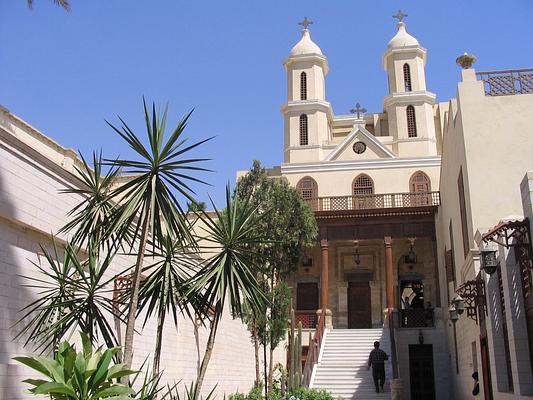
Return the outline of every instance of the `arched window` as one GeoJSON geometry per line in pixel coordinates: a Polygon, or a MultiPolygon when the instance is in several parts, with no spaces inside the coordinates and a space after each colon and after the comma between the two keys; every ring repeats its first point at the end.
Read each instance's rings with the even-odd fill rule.
{"type": "Polygon", "coordinates": [[[301,115],[300,116],[299,126],[300,134],[300,145],[308,145],[308,119],[307,115],[303,114],[301,115]]]}
{"type": "Polygon", "coordinates": [[[415,110],[413,106],[409,105],[406,110],[407,119],[407,123],[408,137],[417,137],[417,130],[416,125],[415,110]]]}
{"type": "Polygon", "coordinates": [[[300,76],[300,100],[307,100],[307,76],[305,72],[302,72],[300,76]]]}
{"type": "Polygon", "coordinates": [[[410,181],[410,192],[415,193],[419,193],[423,192],[426,193],[431,191],[431,185],[429,177],[422,171],[418,171],[411,176],[410,181]]]}
{"type": "Polygon", "coordinates": [[[406,62],[403,66],[404,80],[405,91],[408,92],[412,91],[411,76],[410,71],[410,67],[406,62]]]}
{"type": "Polygon", "coordinates": [[[318,197],[318,187],[316,182],[313,178],[309,177],[303,177],[298,183],[296,187],[300,192],[305,200],[309,200],[318,197]]]}
{"type": "Polygon", "coordinates": [[[410,192],[414,194],[410,196],[411,206],[423,206],[432,205],[432,198],[430,193],[431,189],[431,185],[429,177],[422,171],[418,171],[411,176],[409,184],[410,188],[410,192]]]}
{"type": "Polygon", "coordinates": [[[367,174],[362,174],[357,176],[353,182],[353,195],[357,196],[358,195],[374,194],[374,185],[372,180],[367,174]]]}

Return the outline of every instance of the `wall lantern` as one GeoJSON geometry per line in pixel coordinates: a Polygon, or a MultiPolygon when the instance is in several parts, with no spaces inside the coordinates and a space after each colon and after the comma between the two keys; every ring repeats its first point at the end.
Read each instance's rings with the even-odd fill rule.
{"type": "Polygon", "coordinates": [[[459,318],[459,315],[454,305],[453,304],[449,307],[449,311],[450,317],[451,322],[455,324],[459,318]]]}
{"type": "Polygon", "coordinates": [[[304,268],[308,268],[312,267],[313,263],[313,259],[307,253],[307,251],[305,251],[303,256],[302,257],[302,265],[304,268]]]}
{"type": "Polygon", "coordinates": [[[457,295],[451,302],[456,311],[458,315],[462,315],[465,309],[465,303],[463,298],[459,295],[457,295]]]}
{"type": "Polygon", "coordinates": [[[354,240],[354,248],[353,259],[356,265],[359,265],[361,261],[360,258],[358,241],[356,240],[354,240]]]}
{"type": "Polygon", "coordinates": [[[488,275],[492,275],[497,269],[499,265],[498,255],[497,249],[493,246],[484,245],[481,250],[481,269],[485,271],[488,275]]]}
{"type": "Polygon", "coordinates": [[[405,257],[405,263],[408,264],[416,264],[417,262],[417,256],[414,250],[414,244],[415,238],[408,238],[410,246],[408,253],[405,257]]]}

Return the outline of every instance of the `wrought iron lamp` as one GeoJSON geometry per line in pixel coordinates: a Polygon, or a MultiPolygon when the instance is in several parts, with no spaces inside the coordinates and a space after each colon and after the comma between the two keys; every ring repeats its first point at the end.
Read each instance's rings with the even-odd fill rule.
{"type": "Polygon", "coordinates": [[[449,311],[450,317],[451,322],[455,324],[459,318],[459,315],[457,310],[456,309],[454,304],[452,303],[453,304],[449,307],[449,311]]]}
{"type": "Polygon", "coordinates": [[[499,266],[499,262],[496,248],[491,246],[485,245],[481,250],[481,269],[485,271],[488,275],[492,275],[496,271],[499,266]]]}
{"type": "Polygon", "coordinates": [[[459,295],[458,295],[452,300],[452,304],[455,309],[455,310],[459,316],[462,315],[465,309],[465,303],[463,298],[459,295]]]}
{"type": "Polygon", "coordinates": [[[359,265],[361,261],[360,258],[358,241],[356,240],[354,240],[354,247],[353,259],[356,265],[359,265]]]}
{"type": "Polygon", "coordinates": [[[302,265],[304,268],[308,268],[312,267],[313,263],[313,259],[308,255],[307,251],[305,251],[303,256],[302,257],[302,265]]]}
{"type": "Polygon", "coordinates": [[[417,260],[417,256],[414,250],[414,244],[415,238],[409,238],[410,246],[408,254],[405,257],[405,263],[412,264],[416,264],[417,260]]]}

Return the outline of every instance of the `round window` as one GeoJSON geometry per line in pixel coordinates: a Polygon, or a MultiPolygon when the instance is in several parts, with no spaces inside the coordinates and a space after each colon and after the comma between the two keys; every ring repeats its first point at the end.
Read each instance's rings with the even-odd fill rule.
{"type": "Polygon", "coordinates": [[[353,151],[357,154],[361,154],[365,152],[366,150],[366,145],[364,142],[360,141],[357,142],[353,144],[353,151]]]}

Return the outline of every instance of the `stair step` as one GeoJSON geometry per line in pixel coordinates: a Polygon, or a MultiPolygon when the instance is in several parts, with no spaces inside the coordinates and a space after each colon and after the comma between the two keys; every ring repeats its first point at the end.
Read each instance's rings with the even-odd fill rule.
{"type": "MultiPolygon", "coordinates": [[[[388,379],[385,385],[385,392],[376,394],[371,371],[367,370],[368,357],[375,341],[380,341],[380,348],[390,355],[390,341],[388,329],[329,329],[326,335],[320,360],[320,364],[316,365],[311,387],[326,390],[332,394],[335,399],[352,400],[390,399],[390,391],[388,379]]],[[[390,360],[384,364],[387,378],[392,377],[390,360]]]]}

